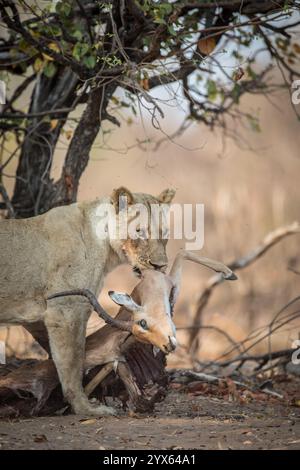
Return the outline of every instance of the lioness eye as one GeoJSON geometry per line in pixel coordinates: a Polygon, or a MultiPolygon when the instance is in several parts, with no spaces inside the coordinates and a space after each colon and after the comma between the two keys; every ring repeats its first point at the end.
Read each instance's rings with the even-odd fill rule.
{"type": "Polygon", "coordinates": [[[146,320],[143,319],[138,322],[141,327],[146,330],[148,328],[146,320]]]}

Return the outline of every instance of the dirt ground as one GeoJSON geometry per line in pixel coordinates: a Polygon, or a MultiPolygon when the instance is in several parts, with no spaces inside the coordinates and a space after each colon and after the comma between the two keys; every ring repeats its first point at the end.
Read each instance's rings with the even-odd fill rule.
{"type": "Polygon", "coordinates": [[[300,449],[300,409],[278,403],[259,402],[242,405],[219,398],[203,396],[196,396],[172,390],[164,401],[156,406],[155,413],[149,417],[124,413],[117,417],[93,419],[71,415],[65,416],[41,417],[29,419],[0,420],[0,449],[85,449],[107,450],[118,449],[259,449],[300,449]]]}

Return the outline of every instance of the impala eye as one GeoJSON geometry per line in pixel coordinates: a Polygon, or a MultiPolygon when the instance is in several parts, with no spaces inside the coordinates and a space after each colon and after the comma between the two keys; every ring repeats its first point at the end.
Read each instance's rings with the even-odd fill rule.
{"type": "Polygon", "coordinates": [[[138,323],[143,329],[147,330],[148,328],[148,326],[146,320],[143,319],[138,322],[138,323]]]}

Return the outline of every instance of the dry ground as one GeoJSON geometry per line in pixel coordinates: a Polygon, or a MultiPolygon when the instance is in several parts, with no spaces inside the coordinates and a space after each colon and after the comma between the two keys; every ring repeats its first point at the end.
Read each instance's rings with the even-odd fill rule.
{"type": "Polygon", "coordinates": [[[242,405],[209,396],[194,396],[173,390],[168,395],[165,401],[156,407],[156,412],[150,417],[123,414],[117,418],[90,419],[73,415],[0,421],[0,449],[94,449],[98,450],[125,449],[289,449],[300,449],[300,408],[275,403],[259,402],[242,405]]]}

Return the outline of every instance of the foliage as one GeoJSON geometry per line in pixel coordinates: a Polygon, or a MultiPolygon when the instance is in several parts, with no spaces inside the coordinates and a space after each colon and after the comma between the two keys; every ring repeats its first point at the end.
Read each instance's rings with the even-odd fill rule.
{"type": "MultiPolygon", "coordinates": [[[[296,33],[299,25],[299,1],[264,1],[259,2],[228,0],[218,2],[207,0],[192,1],[178,0],[167,1],[135,0],[114,1],[62,0],[56,2],[20,0],[0,0],[1,26],[6,29],[6,35],[0,44],[0,70],[24,78],[20,87],[10,93],[0,120],[1,138],[5,141],[9,133],[14,135],[21,151],[17,175],[24,182],[17,180],[12,206],[20,205],[20,194],[31,199],[26,202],[29,215],[47,210],[50,206],[75,201],[80,177],[88,161],[89,151],[104,119],[120,126],[121,109],[126,108],[136,114],[136,101],[148,111],[155,127],[160,128],[163,111],[151,94],[151,89],[181,82],[181,93],[174,87],[167,87],[174,100],[180,100],[183,95],[187,105],[186,116],[178,134],[192,122],[198,121],[213,128],[217,126],[227,130],[229,116],[235,121],[243,118],[252,130],[259,131],[260,127],[257,116],[243,115],[239,107],[243,95],[261,93],[265,95],[273,93],[299,76],[299,61],[300,47],[296,33]],[[70,113],[81,103],[88,103],[72,134],[62,175],[58,183],[50,180],[52,156],[59,136],[70,113]],[[50,154],[42,150],[38,169],[28,177],[28,169],[32,164],[27,152],[32,152],[33,140],[46,140],[50,154]],[[18,108],[18,99],[31,83],[39,84],[39,99],[33,93],[30,107],[25,112],[18,108]],[[278,65],[282,73],[282,81],[276,84],[270,73],[274,64],[278,65]],[[80,140],[80,134],[86,126],[91,128],[90,139],[80,140]],[[120,99],[114,94],[118,86],[125,91],[124,99],[120,99]],[[80,141],[85,145],[83,155],[78,150],[80,141]],[[95,112],[97,101],[101,107],[95,112]]],[[[4,172],[8,155],[2,154],[0,172],[4,172]]],[[[127,114],[125,118],[129,124],[132,120],[127,114]]]]}

